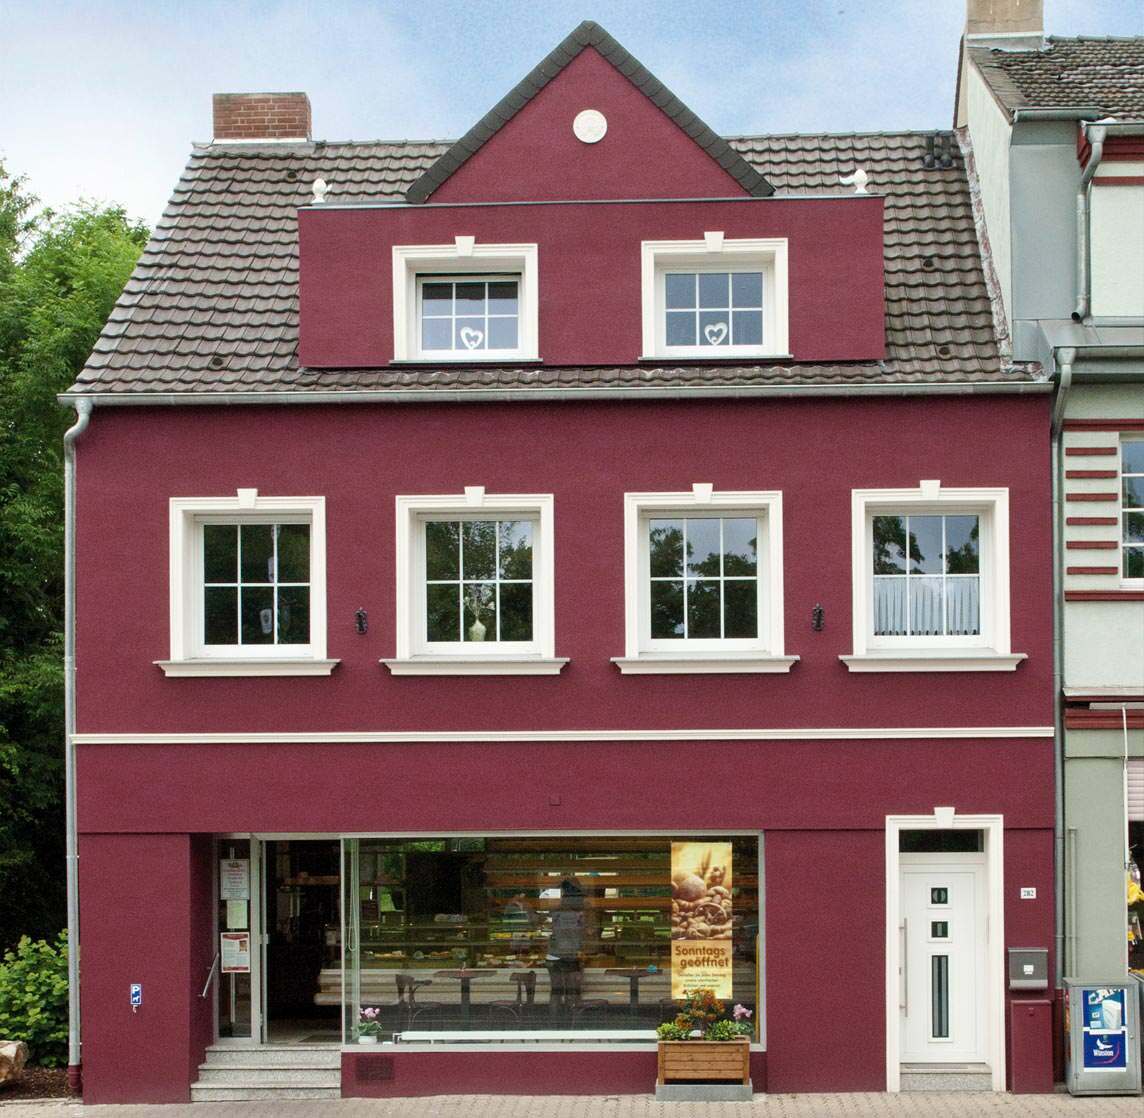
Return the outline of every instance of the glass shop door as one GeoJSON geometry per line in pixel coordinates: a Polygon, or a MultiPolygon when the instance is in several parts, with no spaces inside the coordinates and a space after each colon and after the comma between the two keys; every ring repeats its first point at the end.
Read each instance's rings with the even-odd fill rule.
{"type": "Polygon", "coordinates": [[[216,990],[217,1036],[219,1040],[261,1041],[262,1001],[261,974],[261,843],[245,838],[220,838],[216,845],[217,889],[216,941],[211,981],[216,990]]]}

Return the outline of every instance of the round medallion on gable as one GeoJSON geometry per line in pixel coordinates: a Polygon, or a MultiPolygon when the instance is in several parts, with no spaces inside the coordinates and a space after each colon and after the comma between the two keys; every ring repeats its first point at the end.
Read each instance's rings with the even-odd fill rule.
{"type": "Polygon", "coordinates": [[[573,123],[573,133],[581,141],[588,144],[592,144],[601,140],[606,133],[608,125],[606,117],[600,111],[593,109],[586,109],[579,112],[575,117],[573,123]]]}

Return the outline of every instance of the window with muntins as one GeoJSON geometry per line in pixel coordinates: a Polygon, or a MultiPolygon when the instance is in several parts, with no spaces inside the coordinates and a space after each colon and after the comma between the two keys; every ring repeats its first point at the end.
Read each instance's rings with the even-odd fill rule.
{"type": "Polygon", "coordinates": [[[240,489],[231,497],[177,497],[169,500],[170,658],[156,663],[167,676],[329,675],[338,661],[326,658],[327,635],[324,497],[261,496],[256,489],[240,489]]]}
{"type": "Polygon", "coordinates": [[[641,241],[642,296],[642,342],[644,358],[756,358],[789,356],[788,245],[785,239],[727,238],[715,230],[696,241],[641,241]]]}
{"type": "Polygon", "coordinates": [[[746,516],[708,517],[699,516],[655,517],[645,520],[648,560],[650,641],[721,641],[733,639],[758,640],[761,588],[758,557],[759,519],[746,516]]]}
{"type": "Polygon", "coordinates": [[[850,671],[867,672],[1013,671],[1027,655],[1011,650],[1009,546],[1009,496],[1007,488],[944,487],[939,480],[922,480],[916,488],[851,491],[852,582],[852,653],[840,656],[850,671]]]}
{"type": "Polygon", "coordinates": [[[427,643],[527,643],[533,641],[533,555],[534,521],[515,519],[457,519],[424,521],[425,633],[427,643]]]}
{"type": "Polygon", "coordinates": [[[520,324],[520,277],[516,275],[463,277],[422,276],[418,278],[420,348],[426,354],[441,352],[455,354],[472,353],[482,355],[496,354],[513,355],[519,350],[520,324]]]}
{"type": "Polygon", "coordinates": [[[1144,581],[1144,440],[1127,440],[1121,443],[1121,533],[1122,577],[1126,580],[1144,581]]]}
{"type": "Polygon", "coordinates": [[[873,516],[871,523],[873,632],[876,637],[959,637],[980,635],[981,629],[980,519],[979,515],[882,514],[873,516]]]}
{"type": "Polygon", "coordinates": [[[724,346],[763,346],[763,274],[761,270],[700,270],[696,271],[669,271],[664,274],[665,342],[666,347],[703,347],[715,350],[724,346]]]}
{"type": "Polygon", "coordinates": [[[396,656],[381,661],[394,675],[558,674],[567,660],[555,656],[554,579],[554,497],[550,494],[491,494],[481,486],[469,486],[462,494],[406,495],[396,497],[397,600],[395,614],[396,656]]]}
{"type": "Polygon", "coordinates": [[[478,243],[474,237],[457,235],[452,243],[433,245],[397,245],[392,248],[393,360],[469,363],[538,359],[538,245],[478,243]]]}
{"type": "Polygon", "coordinates": [[[205,522],[200,524],[203,580],[202,599],[202,644],[214,648],[249,648],[255,646],[308,646],[310,642],[310,527],[308,523],[265,523],[205,522]]]}

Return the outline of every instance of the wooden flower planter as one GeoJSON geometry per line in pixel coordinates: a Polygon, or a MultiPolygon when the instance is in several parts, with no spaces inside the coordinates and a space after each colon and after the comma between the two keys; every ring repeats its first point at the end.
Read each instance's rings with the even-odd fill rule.
{"type": "Polygon", "coordinates": [[[748,1039],[743,1037],[732,1041],[688,1040],[684,1041],[662,1040],[658,1042],[658,1084],[662,1086],[689,1083],[748,1084],[750,1080],[749,1055],[750,1048],[748,1039]]]}

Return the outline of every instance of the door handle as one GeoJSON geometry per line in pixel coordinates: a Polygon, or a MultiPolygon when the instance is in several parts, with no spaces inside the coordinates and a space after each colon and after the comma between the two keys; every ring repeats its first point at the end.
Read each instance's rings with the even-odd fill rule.
{"type": "Polygon", "coordinates": [[[908,945],[908,918],[903,918],[900,928],[901,936],[901,965],[900,969],[901,975],[901,991],[899,1007],[908,1017],[909,1008],[908,968],[909,964],[908,945]]]}

